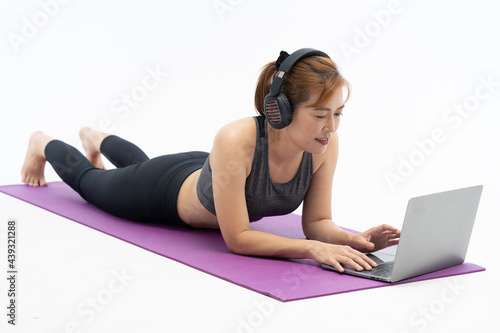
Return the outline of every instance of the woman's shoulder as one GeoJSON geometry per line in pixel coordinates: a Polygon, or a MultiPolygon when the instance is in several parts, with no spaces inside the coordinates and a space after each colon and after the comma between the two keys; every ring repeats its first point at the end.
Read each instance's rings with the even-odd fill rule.
{"type": "Polygon", "coordinates": [[[229,123],[220,128],[215,137],[214,144],[212,152],[220,158],[241,159],[245,161],[244,163],[251,166],[256,145],[257,128],[255,118],[253,117],[246,117],[229,123]]]}
{"type": "Polygon", "coordinates": [[[256,122],[254,117],[247,117],[240,119],[236,120],[229,123],[220,128],[216,135],[216,142],[241,148],[242,146],[251,145],[255,148],[256,137],[257,133],[257,129],[256,122]]]}
{"type": "Polygon", "coordinates": [[[241,132],[241,131],[252,132],[256,132],[256,126],[255,117],[246,117],[244,118],[238,119],[226,124],[220,128],[218,134],[221,133],[226,135],[229,134],[237,134],[241,132]]]}

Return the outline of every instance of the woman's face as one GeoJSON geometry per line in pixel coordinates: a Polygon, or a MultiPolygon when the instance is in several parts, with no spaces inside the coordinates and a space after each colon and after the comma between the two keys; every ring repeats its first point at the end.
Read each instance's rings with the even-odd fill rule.
{"type": "Polygon", "coordinates": [[[330,140],[339,127],[340,119],[344,105],[342,88],[337,91],[325,104],[318,107],[310,107],[319,98],[319,94],[312,94],[308,102],[305,103],[294,111],[293,119],[289,126],[285,128],[287,135],[291,141],[302,150],[315,154],[321,154],[325,152],[330,140]]]}

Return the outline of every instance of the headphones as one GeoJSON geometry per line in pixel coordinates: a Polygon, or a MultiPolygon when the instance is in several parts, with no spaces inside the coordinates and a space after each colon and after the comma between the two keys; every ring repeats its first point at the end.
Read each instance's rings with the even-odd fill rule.
{"type": "Polygon", "coordinates": [[[264,98],[264,111],[268,122],[274,129],[281,129],[287,126],[291,123],[293,112],[293,108],[287,96],[281,90],[283,83],[283,78],[291,69],[295,64],[305,58],[313,56],[320,56],[330,58],[327,54],[321,51],[310,48],[304,48],[296,51],[290,55],[283,51],[281,53],[277,61],[278,73],[273,79],[269,94],[264,98]],[[280,65],[280,60],[282,61],[280,65]]]}

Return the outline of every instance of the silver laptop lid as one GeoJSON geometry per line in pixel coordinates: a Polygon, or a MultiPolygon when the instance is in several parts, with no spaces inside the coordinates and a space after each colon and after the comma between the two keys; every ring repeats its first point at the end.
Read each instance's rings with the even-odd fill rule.
{"type": "Polygon", "coordinates": [[[405,216],[401,236],[396,255],[391,281],[395,282],[404,279],[460,264],[464,262],[483,186],[479,185],[471,187],[427,195],[410,199],[405,216]]]}

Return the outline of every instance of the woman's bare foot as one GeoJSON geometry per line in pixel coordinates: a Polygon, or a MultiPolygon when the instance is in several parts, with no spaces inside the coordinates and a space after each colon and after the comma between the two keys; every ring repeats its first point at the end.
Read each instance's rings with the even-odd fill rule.
{"type": "Polygon", "coordinates": [[[109,134],[104,133],[96,130],[92,130],[90,127],[85,127],[80,130],[79,135],[86,153],[87,158],[96,168],[105,169],[104,163],[102,161],[101,157],[100,146],[102,142],[109,134]]]}
{"type": "Polygon", "coordinates": [[[53,138],[40,131],[36,131],[31,135],[24,163],[21,170],[22,182],[29,186],[47,186],[44,176],[44,171],[46,160],[44,153],[45,148],[48,143],[53,140],[53,138]]]}

